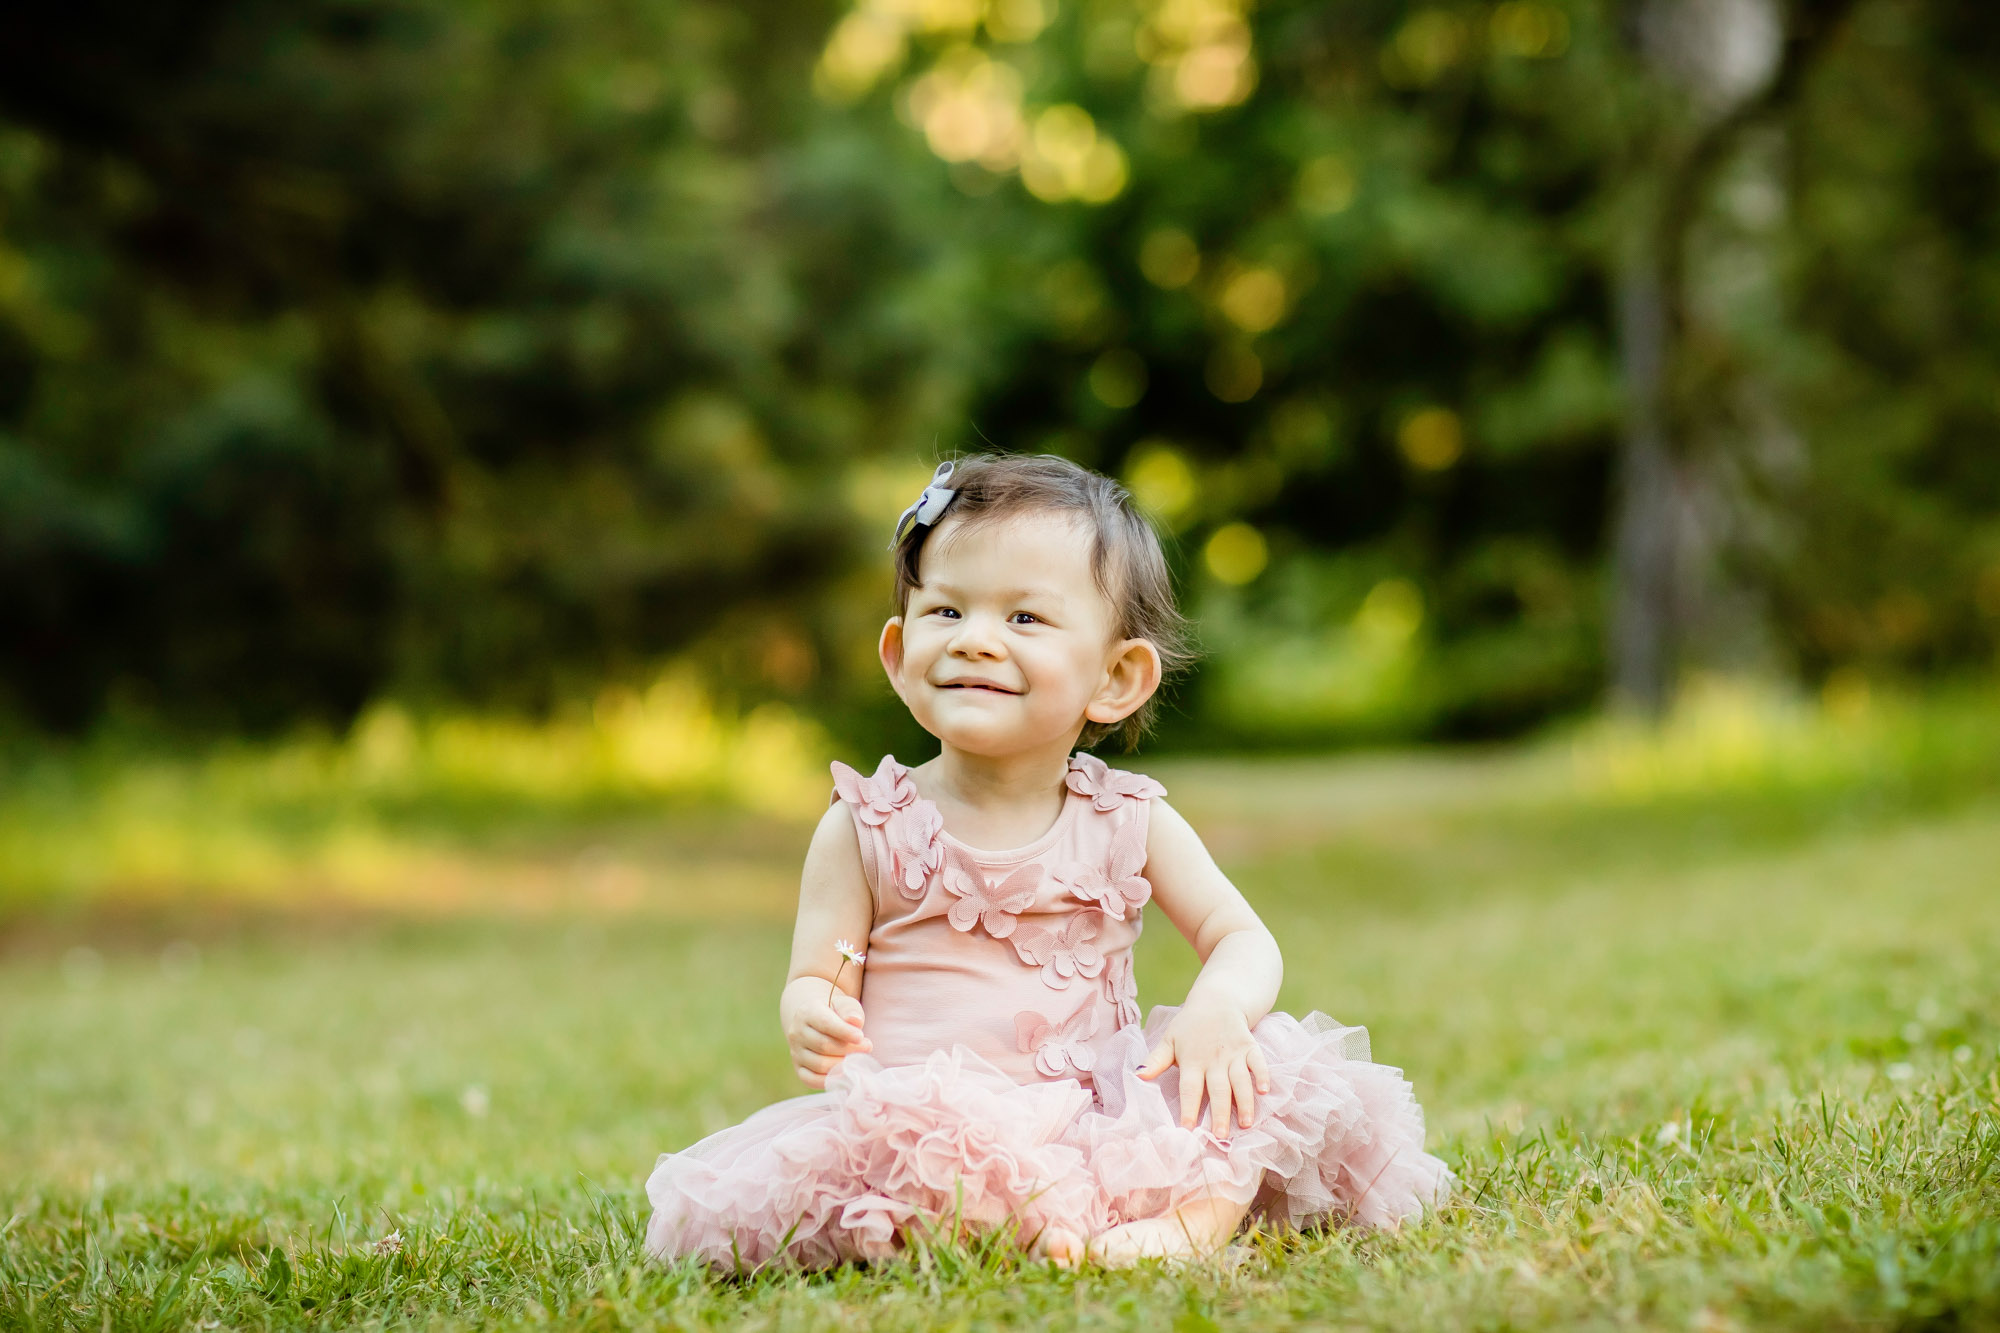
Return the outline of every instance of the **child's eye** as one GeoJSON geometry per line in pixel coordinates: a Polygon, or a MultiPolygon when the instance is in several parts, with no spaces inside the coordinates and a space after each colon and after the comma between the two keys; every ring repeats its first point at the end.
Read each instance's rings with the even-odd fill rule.
{"type": "Polygon", "coordinates": [[[947,606],[932,608],[929,614],[952,619],[958,619],[960,614],[955,608],[947,606]]]}
{"type": "Polygon", "coordinates": [[[1039,617],[1023,611],[1013,613],[1010,617],[1010,622],[1016,624],[1024,624],[1041,623],[1039,617]]]}

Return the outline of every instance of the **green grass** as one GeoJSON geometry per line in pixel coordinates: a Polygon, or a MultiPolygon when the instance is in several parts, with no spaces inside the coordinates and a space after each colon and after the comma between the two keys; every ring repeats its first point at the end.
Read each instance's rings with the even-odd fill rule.
{"type": "MultiPolygon", "coordinates": [[[[0,1327],[36,1329],[437,1325],[843,1328],[1738,1327],[2000,1327],[2000,751],[1991,712],[1967,707],[1861,732],[1761,720],[1748,750],[1726,724],[1647,740],[1605,731],[1505,754],[1159,766],[1287,947],[1284,1005],[1370,1025],[1379,1057],[1406,1067],[1464,1189],[1442,1213],[1395,1236],[1257,1237],[1232,1265],[1056,1275],[991,1249],[933,1250],[876,1271],[714,1277],[641,1260],[642,1180],[654,1156],[792,1093],[772,1013],[789,931],[780,892],[804,836],[801,825],[605,819],[424,838],[470,865],[542,867],[491,905],[317,908],[117,896],[115,884],[13,912],[0,961],[0,1327]],[[642,893],[604,896],[589,887],[607,874],[639,877],[642,893]]],[[[1184,946],[1157,920],[1141,944],[1147,1003],[1176,999],[1193,971],[1184,946]]]]}

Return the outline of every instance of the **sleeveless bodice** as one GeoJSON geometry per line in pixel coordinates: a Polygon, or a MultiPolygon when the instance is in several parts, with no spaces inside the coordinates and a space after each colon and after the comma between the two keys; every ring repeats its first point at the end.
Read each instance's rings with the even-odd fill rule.
{"type": "Polygon", "coordinates": [[[1151,778],[1111,769],[1092,755],[1071,758],[1064,805],[1053,826],[1033,844],[1003,852],[970,848],[946,832],[935,804],[918,796],[907,768],[886,756],[871,777],[836,762],[834,799],[847,803],[855,821],[875,914],[866,950],[861,997],[874,1056],[886,1067],[920,1064],[933,1053],[963,1044],[1021,1083],[1072,1078],[1088,1084],[1100,1050],[1119,1029],[1139,1020],[1131,953],[1152,888],[1143,875],[1150,800],[1165,789],[1151,778]]]}

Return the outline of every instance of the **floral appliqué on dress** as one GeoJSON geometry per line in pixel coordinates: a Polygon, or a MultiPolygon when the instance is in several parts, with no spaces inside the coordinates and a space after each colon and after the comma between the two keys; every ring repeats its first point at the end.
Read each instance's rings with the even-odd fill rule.
{"type": "Polygon", "coordinates": [[[1143,826],[1135,820],[1126,822],[1114,837],[1104,866],[1079,861],[1053,873],[1055,881],[1064,885],[1074,897],[1094,905],[1114,919],[1123,920],[1129,910],[1136,914],[1151,897],[1151,885],[1140,873],[1147,861],[1143,826]]]}
{"type": "Polygon", "coordinates": [[[836,796],[850,803],[861,822],[884,830],[891,857],[890,878],[903,898],[921,900],[943,860],[942,816],[933,803],[920,799],[907,770],[886,756],[873,776],[865,776],[843,763],[832,764],[836,796]]]}
{"type": "Polygon", "coordinates": [[[1162,784],[1149,777],[1120,770],[1113,770],[1102,760],[1093,755],[1081,753],[1072,756],[1065,780],[1069,789],[1082,796],[1092,798],[1095,809],[1101,812],[1112,812],[1126,799],[1146,799],[1164,795],[1166,790],[1162,784]]]}
{"type": "Polygon", "coordinates": [[[988,878],[967,856],[953,849],[946,859],[942,880],[945,888],[955,899],[947,913],[951,927],[965,933],[978,924],[994,939],[1005,939],[1015,932],[1018,914],[1033,904],[1042,872],[1040,865],[1030,862],[997,881],[988,878]]]}
{"type": "Polygon", "coordinates": [[[1098,1010],[1090,1003],[1062,1022],[1053,1022],[1036,1011],[1024,1011],[1016,1015],[1018,1049],[1024,1053],[1032,1051],[1035,1056],[1035,1067],[1050,1078],[1060,1077],[1071,1071],[1085,1075],[1093,1069],[1096,1057],[1090,1042],[1098,1031],[1098,1010]]]}
{"type": "Polygon", "coordinates": [[[1073,912],[1065,924],[1053,931],[1030,925],[1018,927],[1010,940],[1023,963],[1041,966],[1044,983],[1053,989],[1066,989],[1073,977],[1095,978],[1103,969],[1107,960],[1093,942],[1100,931],[1101,912],[1084,910],[1073,912]]]}
{"type": "Polygon", "coordinates": [[[1120,1029],[1140,1022],[1141,1017],[1132,955],[1129,950],[1117,954],[1108,959],[1103,976],[1103,981],[1106,998],[1115,1006],[1115,1021],[1120,1029]]]}

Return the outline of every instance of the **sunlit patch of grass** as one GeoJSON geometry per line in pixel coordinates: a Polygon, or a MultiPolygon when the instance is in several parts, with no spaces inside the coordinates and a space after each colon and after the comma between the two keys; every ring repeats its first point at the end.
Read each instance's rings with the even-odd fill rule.
{"type": "MultiPolygon", "coordinates": [[[[1976,702],[1912,705],[1860,766],[1689,767],[1646,797],[1578,778],[1573,737],[1503,754],[1171,765],[1168,784],[1284,943],[1284,1005],[1369,1025],[1378,1056],[1405,1068],[1464,1190],[1441,1213],[1396,1235],[1254,1236],[1229,1262],[1180,1270],[1057,1274],[993,1246],[937,1247],[878,1270],[717,1275],[642,1259],[643,1178],[653,1158],[794,1092],[773,1012],[789,938],[781,902],[678,879],[682,915],[559,912],[528,923],[484,912],[449,920],[383,914],[330,931],[298,918],[97,928],[84,916],[17,933],[0,974],[0,1328],[470,1326],[865,1328],[1861,1328],[2000,1325],[2000,787],[1976,702]]],[[[1145,1002],[1177,1000],[1194,971],[1186,946],[1155,920],[1139,945],[1145,1002]]],[[[656,837],[605,833],[625,868],[677,866],[708,830],[674,825],[656,837]]],[[[773,861],[792,874],[804,827],[759,825],[773,861]]],[[[495,866],[542,847],[472,824],[499,841],[495,866]]]]}
{"type": "Polygon", "coordinates": [[[1815,700],[1765,681],[1711,676],[1693,680],[1670,717],[1657,726],[1634,718],[1602,717],[1575,731],[1569,745],[1577,791],[1616,802],[1642,802],[1684,794],[1711,794],[1728,790],[1812,790],[1905,776],[1940,778],[2000,773],[2000,691],[1990,687],[1926,698],[1870,687],[1857,677],[1838,678],[1815,700]]]}
{"type": "Polygon", "coordinates": [[[40,748],[0,759],[0,913],[60,899],[185,897],[394,903],[422,884],[454,903],[471,897],[453,882],[509,873],[466,856],[466,848],[505,840],[511,830],[577,826],[669,810],[736,809],[761,818],[808,817],[824,802],[826,739],[813,723],[774,703],[739,716],[722,709],[687,676],[669,674],[642,693],[611,690],[589,707],[542,721],[460,714],[418,717],[390,704],[371,709],[344,737],[302,736],[276,743],[225,745],[194,754],[108,739],[67,751],[40,748]]]}

